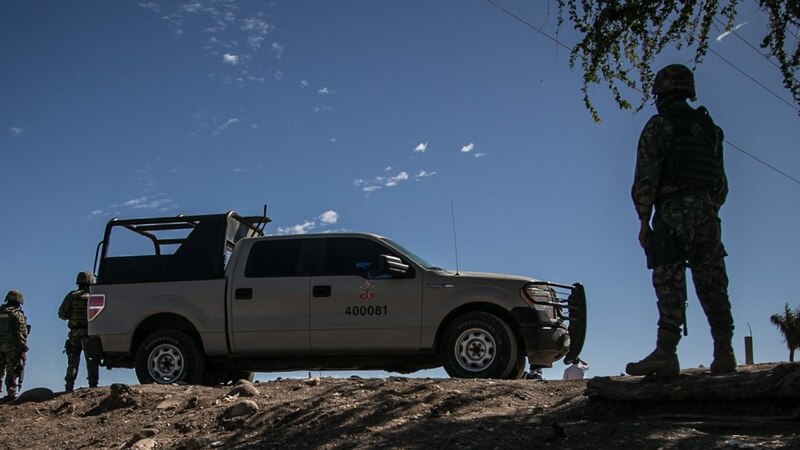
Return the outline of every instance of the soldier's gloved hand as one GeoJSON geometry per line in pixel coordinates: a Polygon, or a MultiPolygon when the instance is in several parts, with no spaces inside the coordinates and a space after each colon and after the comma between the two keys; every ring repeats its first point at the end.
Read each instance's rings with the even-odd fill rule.
{"type": "Polygon", "coordinates": [[[649,220],[641,219],[640,224],[640,229],[638,237],[639,243],[642,248],[646,248],[648,239],[652,231],[650,225],[649,220]]]}

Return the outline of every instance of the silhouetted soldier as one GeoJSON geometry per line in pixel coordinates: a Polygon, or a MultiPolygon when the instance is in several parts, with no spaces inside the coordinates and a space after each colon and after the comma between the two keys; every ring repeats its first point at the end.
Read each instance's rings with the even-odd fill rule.
{"type": "Polygon", "coordinates": [[[639,241],[646,252],[658,301],[659,316],[656,349],[641,361],[627,364],[626,370],[629,375],[678,375],[680,368],[676,352],[682,324],[685,332],[686,282],[685,267],[690,267],[698,298],[707,317],[714,342],[714,356],[710,372],[717,374],[735,372],[736,362],[731,344],[734,327],[727,290],[728,282],[724,260],[726,254],[721,241],[721,228],[718,213],[728,193],[722,153],[723,132],[714,123],[704,106],[694,110],[685,101],[696,97],[693,73],[684,65],[668,65],[657,73],[653,86],[658,114],[651,117],[642,131],[638,145],[635,178],[632,189],[632,198],[641,223],[639,241]]]}
{"type": "MultiPolygon", "coordinates": [[[[65,380],[65,391],[72,392],[80,363],[80,356],[88,339],[87,307],[89,296],[90,285],[94,283],[94,277],[91,272],[80,272],[77,276],[76,282],[78,289],[72,291],[67,294],[59,307],[58,316],[63,320],[67,320],[69,329],[68,337],[65,343],[65,351],[68,362],[65,380]]],[[[99,379],[99,369],[97,360],[88,357],[84,351],[87,369],[89,387],[96,387],[99,379]]]]}
{"type": "Polygon", "coordinates": [[[4,304],[0,308],[0,384],[2,384],[2,378],[5,374],[6,395],[5,400],[12,400],[16,398],[17,390],[20,386],[28,349],[27,345],[28,329],[25,315],[21,309],[25,299],[19,290],[11,290],[6,295],[4,304]]]}

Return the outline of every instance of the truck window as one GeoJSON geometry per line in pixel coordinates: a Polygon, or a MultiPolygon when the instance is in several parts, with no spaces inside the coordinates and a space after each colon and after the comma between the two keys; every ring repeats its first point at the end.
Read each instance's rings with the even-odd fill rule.
{"type": "Polygon", "coordinates": [[[324,260],[320,269],[320,276],[361,276],[367,278],[381,278],[385,276],[379,272],[378,264],[380,255],[384,254],[394,256],[398,256],[387,248],[371,240],[360,238],[325,238],[324,243],[324,260]]]}
{"type": "Polygon", "coordinates": [[[302,256],[306,241],[305,239],[283,239],[279,240],[266,240],[254,243],[250,251],[245,269],[245,276],[249,278],[280,277],[308,276],[309,271],[305,269],[302,256]]]}

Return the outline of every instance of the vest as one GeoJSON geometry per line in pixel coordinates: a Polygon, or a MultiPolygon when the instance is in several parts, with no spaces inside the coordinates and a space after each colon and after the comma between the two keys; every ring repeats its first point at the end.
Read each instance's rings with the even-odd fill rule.
{"type": "Polygon", "coordinates": [[[87,313],[87,307],[89,296],[88,292],[81,290],[75,290],[70,295],[70,315],[68,319],[68,326],[70,329],[83,328],[88,328],[87,313]]]}
{"type": "Polygon", "coordinates": [[[0,306],[0,350],[8,344],[17,344],[18,340],[18,323],[15,317],[12,316],[12,312],[6,303],[5,305],[0,306]]]}
{"type": "Polygon", "coordinates": [[[717,128],[704,106],[696,109],[688,108],[675,108],[661,115],[667,119],[674,129],[673,138],[666,156],[662,178],[662,182],[674,186],[695,188],[711,192],[716,192],[721,188],[720,183],[724,173],[722,152],[718,140],[717,128]]]}

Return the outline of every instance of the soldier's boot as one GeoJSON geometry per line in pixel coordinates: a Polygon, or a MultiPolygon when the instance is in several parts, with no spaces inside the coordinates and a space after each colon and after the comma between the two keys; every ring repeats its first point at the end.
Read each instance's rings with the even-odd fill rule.
{"type": "Polygon", "coordinates": [[[74,391],[74,385],[71,383],[66,383],[65,386],[65,392],[69,393],[74,391]]]}
{"type": "Polygon", "coordinates": [[[643,359],[637,362],[628,363],[626,367],[626,372],[630,375],[637,376],[656,375],[668,377],[678,376],[680,370],[679,361],[676,352],[661,351],[657,348],[643,359]]]}
{"type": "Polygon", "coordinates": [[[89,388],[96,388],[98,385],[98,381],[89,380],[89,388]]]}
{"type": "Polygon", "coordinates": [[[714,358],[711,364],[710,370],[711,374],[727,374],[735,372],[737,363],[731,343],[732,337],[731,335],[726,335],[722,336],[714,336],[714,358]]]}
{"type": "Polygon", "coordinates": [[[12,401],[16,399],[17,395],[16,394],[17,389],[14,387],[8,386],[7,389],[7,394],[4,398],[4,400],[8,401],[12,401]]]}
{"type": "Polygon", "coordinates": [[[668,377],[678,376],[680,370],[679,361],[676,353],[678,340],[669,338],[659,333],[656,349],[643,359],[637,362],[632,362],[626,365],[626,372],[630,375],[637,376],[656,375],[668,377]]]}

